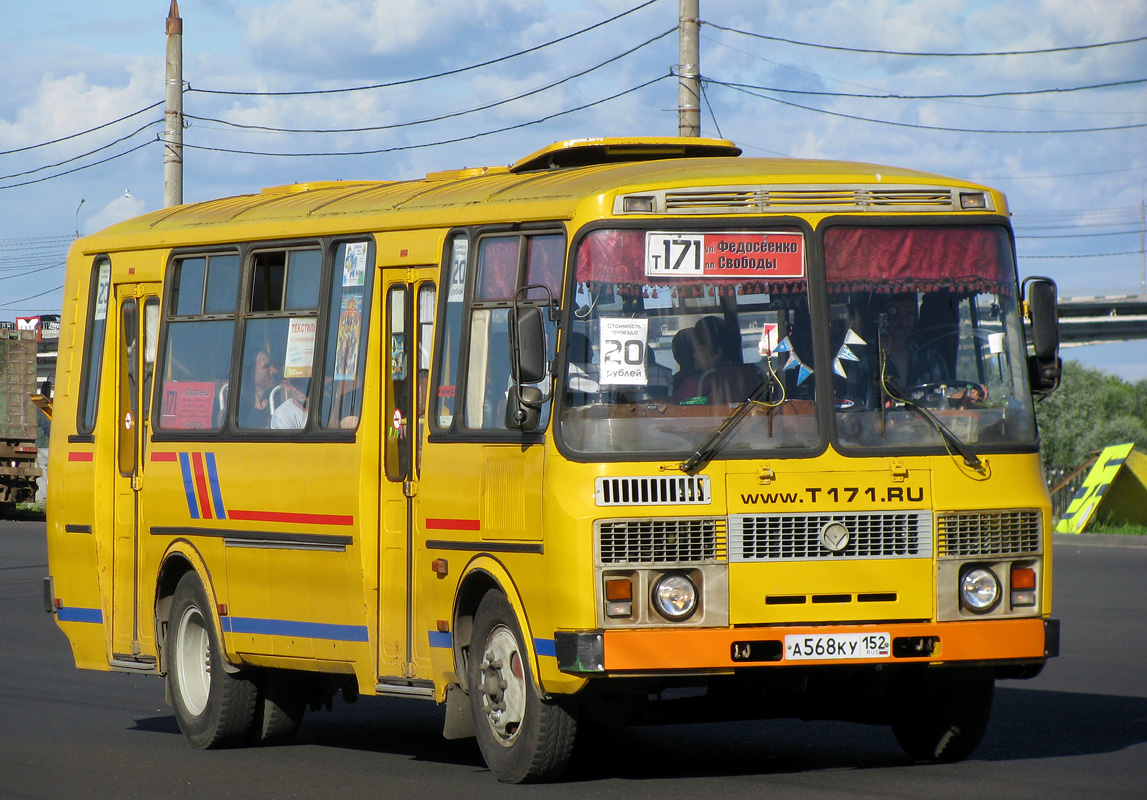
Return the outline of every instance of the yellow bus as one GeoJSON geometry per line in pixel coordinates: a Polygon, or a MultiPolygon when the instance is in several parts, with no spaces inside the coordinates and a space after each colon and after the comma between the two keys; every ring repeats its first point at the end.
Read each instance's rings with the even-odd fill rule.
{"type": "Polygon", "coordinates": [[[68,259],[51,448],[45,600],[81,668],[164,675],[177,723],[196,749],[281,742],[295,734],[305,711],[341,694],[421,697],[443,705],[447,738],[475,737],[492,774],[506,782],[556,779],[567,765],[579,726],[740,717],[831,718],[887,724],[913,760],[959,760],[975,748],[988,721],[995,679],[1033,677],[1058,650],[1058,621],[1051,617],[1050,505],[1040,468],[1033,396],[1057,385],[1055,285],[1042,277],[1018,283],[1006,199],[994,189],[932,174],[867,164],[746,157],[728,140],[637,137],[559,142],[510,165],[433,173],[420,180],[297,184],[156,211],[75,242],[68,259]]]}

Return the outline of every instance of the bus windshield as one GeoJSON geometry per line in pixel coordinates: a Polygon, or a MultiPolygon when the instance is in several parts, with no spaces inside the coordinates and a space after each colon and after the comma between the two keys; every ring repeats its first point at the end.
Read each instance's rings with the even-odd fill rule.
{"type": "Polygon", "coordinates": [[[1012,250],[1006,229],[996,226],[940,226],[888,227],[834,226],[824,232],[824,251],[830,318],[830,350],[837,440],[843,449],[944,445],[937,423],[941,423],[969,447],[1027,443],[1035,441],[1035,419],[1024,370],[1024,337],[1016,299],[1012,250]]]}
{"type": "Polygon", "coordinates": [[[563,404],[559,424],[562,441],[570,451],[588,455],[689,453],[706,441],[734,408],[755,392],[751,410],[723,442],[723,453],[745,456],[771,452],[812,451],[822,446],[814,406],[816,387],[807,282],[805,236],[799,228],[772,227],[761,230],[597,230],[582,238],[575,255],[574,310],[564,346],[567,366],[561,386],[563,404]]]}

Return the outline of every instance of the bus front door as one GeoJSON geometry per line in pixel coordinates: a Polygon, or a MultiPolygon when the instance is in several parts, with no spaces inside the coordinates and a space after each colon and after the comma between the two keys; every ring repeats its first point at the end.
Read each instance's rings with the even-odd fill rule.
{"type": "Polygon", "coordinates": [[[381,354],[383,395],[380,426],[385,478],[381,488],[382,522],[379,561],[379,675],[381,679],[420,684],[430,678],[429,657],[423,642],[415,636],[416,593],[413,569],[416,544],[414,537],[414,517],[419,475],[435,307],[437,267],[394,272],[394,280],[384,281],[382,288],[385,308],[381,354]]]}
{"type": "Polygon", "coordinates": [[[160,288],[158,284],[133,284],[116,286],[118,343],[116,352],[115,451],[114,531],[112,561],[112,660],[126,666],[141,659],[140,613],[140,539],[139,535],[140,495],[144,478],[144,452],[150,423],[149,410],[157,347],[160,288]]]}

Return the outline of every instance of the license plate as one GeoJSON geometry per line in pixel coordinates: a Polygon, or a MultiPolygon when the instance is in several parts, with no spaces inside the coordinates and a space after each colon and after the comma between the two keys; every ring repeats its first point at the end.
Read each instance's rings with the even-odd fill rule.
{"type": "Polygon", "coordinates": [[[785,660],[834,660],[887,658],[890,654],[891,636],[885,632],[871,633],[828,634],[808,635],[786,635],[785,640],[785,660]]]}

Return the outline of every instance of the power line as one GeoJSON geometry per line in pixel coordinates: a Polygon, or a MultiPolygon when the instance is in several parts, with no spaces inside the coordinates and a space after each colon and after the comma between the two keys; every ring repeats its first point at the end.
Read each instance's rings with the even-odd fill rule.
{"type": "Polygon", "coordinates": [[[1097,233],[1071,234],[1051,234],[1047,235],[1025,234],[1016,233],[1015,239],[1063,239],[1086,238],[1093,238],[1132,235],[1138,235],[1141,231],[1138,229],[1131,230],[1097,233]]]}
{"type": "MultiPolygon", "coordinates": [[[[1133,79],[1074,87],[1016,91],[1001,91],[984,93],[918,94],[920,95],[898,93],[872,94],[785,89],[767,86],[728,82],[720,83],[730,88],[751,89],[797,95],[867,99],[926,100],[941,99],[982,99],[1009,96],[1024,96],[1084,91],[1147,83],[1147,78],[1133,79]]],[[[1118,112],[1122,113],[1137,113],[1135,112],[1118,112]]]]}
{"type": "Polygon", "coordinates": [[[457,143],[524,128],[599,105],[640,90],[672,76],[666,74],[601,99],[525,122],[468,135],[437,141],[358,151],[339,151],[295,153],[289,152],[266,152],[213,147],[185,143],[183,148],[242,155],[281,157],[314,157],[374,155],[418,149],[457,143]]]}
{"type": "Polygon", "coordinates": [[[0,156],[14,154],[63,142],[109,127],[162,105],[165,101],[159,101],[151,105],[103,124],[72,134],[52,140],[5,151],[0,151],[0,156]]]}
{"type": "Polygon", "coordinates": [[[0,307],[8,307],[24,301],[37,298],[60,290],[64,288],[62,285],[56,287],[34,295],[22,298],[5,303],[0,303],[0,307]]]}
{"type": "Polygon", "coordinates": [[[40,166],[33,169],[6,175],[0,175],[0,181],[27,175],[65,165],[108,149],[133,137],[153,126],[164,121],[160,119],[156,119],[148,122],[131,133],[121,137],[107,144],[93,150],[72,157],[56,163],[40,166]]]}
{"type": "Polygon", "coordinates": [[[1126,251],[1110,253],[1063,255],[1032,255],[1018,254],[1019,259],[1069,259],[1110,257],[1140,254],[1141,250],[1126,251]]]}
{"type": "Polygon", "coordinates": [[[1028,50],[962,53],[940,52],[918,52],[857,48],[805,42],[750,32],[720,25],[702,19],[701,25],[728,32],[760,39],[819,49],[869,54],[921,57],[937,57],[960,58],[1006,56],[1043,54],[1101,48],[1147,41],[1147,36],[1090,44],[1028,50]]]}
{"type": "Polygon", "coordinates": [[[0,187],[0,191],[8,189],[16,188],[40,183],[103,164],[130,154],[150,145],[158,143],[160,140],[149,140],[128,150],[100,160],[57,173],[39,178],[0,187]]]}
{"type": "Polygon", "coordinates": [[[1059,135],[1064,134],[1106,132],[1142,128],[1147,127],[1147,122],[1116,126],[1107,126],[1090,128],[1037,130],[1009,130],[975,129],[935,126],[876,119],[815,108],[756,93],[712,78],[706,80],[715,85],[722,86],[762,99],[783,105],[808,111],[854,120],[900,127],[948,132],[987,134],[1059,135]]]}
{"type": "Polygon", "coordinates": [[[189,86],[188,91],[222,95],[263,96],[291,96],[333,94],[363,91],[411,84],[458,74],[496,64],[552,46],[613,22],[653,4],[660,0],[648,0],[626,11],[577,31],[530,48],[483,62],[430,75],[420,77],[370,85],[322,90],[309,90],[266,92],[258,92],[200,89],[189,86]]]}
{"type": "Polygon", "coordinates": [[[239,129],[281,133],[321,134],[334,133],[357,133],[396,129],[446,120],[497,107],[538,94],[583,76],[619,60],[675,32],[677,28],[673,27],[619,54],[588,68],[545,85],[514,96],[464,110],[412,121],[385,125],[338,129],[293,129],[237,123],[222,119],[201,117],[185,114],[186,118],[225,125],[239,129]]]}

